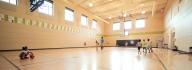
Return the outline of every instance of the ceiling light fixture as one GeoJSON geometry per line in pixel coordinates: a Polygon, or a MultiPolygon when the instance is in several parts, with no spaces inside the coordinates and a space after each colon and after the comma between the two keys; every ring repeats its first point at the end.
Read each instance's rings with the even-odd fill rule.
{"type": "Polygon", "coordinates": [[[126,17],[127,15],[128,14],[123,14],[123,17],[126,17]]]}
{"type": "Polygon", "coordinates": [[[113,17],[108,17],[110,19],[113,17]]]}
{"type": "Polygon", "coordinates": [[[93,7],[93,4],[91,3],[89,3],[89,7],[93,7]]]}
{"type": "Polygon", "coordinates": [[[142,11],[141,14],[145,14],[146,12],[147,11],[142,11]]]}

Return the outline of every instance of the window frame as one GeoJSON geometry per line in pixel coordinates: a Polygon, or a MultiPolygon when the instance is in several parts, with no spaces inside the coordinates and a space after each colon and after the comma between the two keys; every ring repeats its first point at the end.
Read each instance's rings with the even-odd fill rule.
{"type": "Polygon", "coordinates": [[[89,22],[88,18],[89,17],[83,14],[81,16],[81,24],[84,26],[88,26],[88,22],[89,22]],[[83,20],[83,16],[84,17],[86,18],[86,22],[84,24],[83,20]]]}
{"type": "Polygon", "coordinates": [[[54,4],[49,1],[45,0],[44,1],[44,3],[38,8],[38,12],[42,14],[50,16],[54,16],[54,4]],[[52,8],[51,7],[52,10],[50,11],[52,11],[50,15],[49,12],[50,14],[49,10],[50,12],[49,8],[50,10],[50,6],[48,6],[48,11],[47,9],[48,12],[45,13],[45,12],[40,11],[41,6],[44,5],[45,1],[46,2],[50,3],[52,8]]]}
{"type": "Polygon", "coordinates": [[[129,21],[126,21],[122,24],[124,24],[124,28],[125,30],[129,30],[133,28],[133,24],[131,20],[127,20],[129,21]],[[128,26],[126,28],[126,22],[128,26]]]}
{"type": "Polygon", "coordinates": [[[144,19],[136,19],[135,26],[135,28],[140,29],[147,27],[146,26],[146,20],[144,19]],[[142,24],[144,26],[139,26],[139,24],[142,24]],[[143,21],[143,23],[137,23],[140,22],[143,21]]]}
{"type": "Polygon", "coordinates": [[[18,0],[16,0],[16,3],[15,4],[11,3],[11,0],[8,1],[8,2],[1,0],[0,1],[1,2],[5,3],[16,6],[18,5],[18,0]]]}
{"type": "Polygon", "coordinates": [[[74,10],[68,7],[65,7],[64,14],[64,18],[65,20],[70,22],[74,22],[75,18],[75,14],[74,10]],[[67,18],[67,15],[65,14],[69,14],[65,12],[68,11],[70,12],[70,17],[74,17],[71,19],[67,18]],[[71,14],[72,12],[72,16],[71,14]]]}
{"type": "Polygon", "coordinates": [[[92,28],[96,29],[97,27],[97,20],[93,19],[92,22],[92,28]],[[95,22],[95,23],[94,24],[94,22],[95,22]]]}
{"type": "Polygon", "coordinates": [[[112,25],[112,30],[115,31],[121,30],[121,23],[119,22],[114,22],[112,25]],[[118,28],[114,28],[118,26],[115,26],[115,24],[116,24],[117,25],[118,24],[119,25],[118,28]]]}

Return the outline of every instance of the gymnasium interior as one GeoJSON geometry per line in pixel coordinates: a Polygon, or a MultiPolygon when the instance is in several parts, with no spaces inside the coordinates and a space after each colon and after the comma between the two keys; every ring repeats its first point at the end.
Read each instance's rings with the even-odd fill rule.
{"type": "Polygon", "coordinates": [[[0,70],[192,70],[192,4],[192,0],[0,0],[0,70]],[[152,52],[144,51],[145,50],[142,46],[139,53],[138,47],[138,43],[143,40],[147,41],[149,38],[152,52]],[[24,52],[23,47],[27,47],[27,53],[30,57],[26,55],[26,59],[21,58],[21,53],[24,52]]]}

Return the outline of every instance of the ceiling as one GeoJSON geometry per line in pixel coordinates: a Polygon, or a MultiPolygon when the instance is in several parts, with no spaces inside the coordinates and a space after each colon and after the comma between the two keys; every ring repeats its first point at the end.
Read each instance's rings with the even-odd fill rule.
{"type": "Polygon", "coordinates": [[[124,14],[128,15],[137,14],[141,14],[142,11],[146,11],[146,13],[152,13],[152,11],[154,15],[154,12],[158,11],[162,10],[160,11],[164,10],[165,7],[167,3],[167,0],[67,0],[71,2],[79,5],[87,10],[91,11],[94,14],[104,19],[109,19],[109,17],[115,18],[116,17],[122,16],[124,14]],[[92,6],[91,8],[90,4],[91,2],[92,6]]]}

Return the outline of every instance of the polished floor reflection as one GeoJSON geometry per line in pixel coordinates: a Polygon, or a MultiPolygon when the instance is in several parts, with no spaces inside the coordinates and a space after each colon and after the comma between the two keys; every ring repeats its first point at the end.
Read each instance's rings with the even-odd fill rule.
{"type": "Polygon", "coordinates": [[[166,49],[154,49],[154,53],[137,55],[137,49],[135,48],[126,48],[110,47],[108,48],[104,48],[104,50],[98,50],[97,52],[95,48],[81,48],[65,49],[45,50],[37,50],[33,51],[36,55],[35,59],[31,60],[20,60],[18,57],[19,52],[18,51],[12,52],[1,52],[0,61],[0,70],[192,70],[192,56],[191,56],[184,54],[179,54],[166,49]]]}

